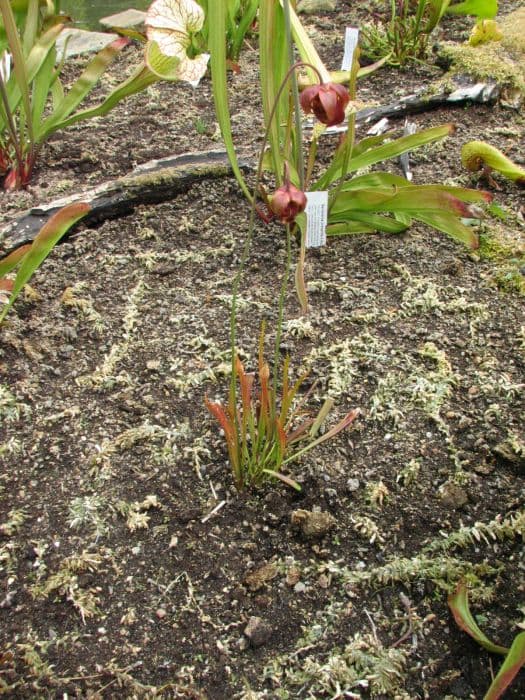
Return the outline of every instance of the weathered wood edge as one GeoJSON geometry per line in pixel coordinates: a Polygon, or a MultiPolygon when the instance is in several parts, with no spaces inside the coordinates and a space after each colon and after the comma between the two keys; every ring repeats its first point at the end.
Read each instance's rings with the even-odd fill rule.
{"type": "MultiPolygon", "coordinates": [[[[48,204],[32,208],[0,229],[0,243],[6,253],[21,245],[32,241],[43,225],[55,212],[65,205],[75,202],[88,202],[92,208],[90,212],[82,221],[82,225],[93,226],[106,219],[117,218],[130,213],[140,204],[152,204],[167,201],[190,188],[193,183],[205,178],[219,178],[233,173],[226,152],[222,150],[188,153],[152,161],[139,166],[129,174],[91,189],[52,201],[48,204]]],[[[246,170],[248,165],[241,162],[241,167],[246,170]]]]}

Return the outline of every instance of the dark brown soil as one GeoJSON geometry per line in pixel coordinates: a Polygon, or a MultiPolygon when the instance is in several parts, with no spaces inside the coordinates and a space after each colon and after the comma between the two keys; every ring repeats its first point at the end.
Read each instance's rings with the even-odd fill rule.
{"type": "MultiPolygon", "coordinates": [[[[482,246],[476,253],[421,225],[400,236],[373,235],[331,240],[324,249],[307,253],[310,314],[302,317],[293,287],[288,292],[282,350],[291,355],[294,376],[309,368],[309,383],[319,380],[311,405],[334,396],[333,424],[354,406],[362,412],[353,427],[291,465],[290,474],[302,484],[301,494],[273,482],[239,494],[233,487],[224,442],[204,406],[204,395],[223,401],[228,393],[230,292],[248,227],[249,211],[233,178],[200,182],[170,203],[137,208],[132,215],[78,231],[53,251],[3,325],[0,352],[0,694],[15,698],[482,698],[500,663],[458,630],[447,608],[447,595],[462,578],[470,583],[473,609],[486,635],[506,646],[525,625],[525,457],[524,413],[525,317],[523,311],[523,189],[498,177],[495,198],[506,219],[488,217],[481,226],[482,246]],[[330,527],[315,538],[304,534],[296,510],[325,513],[330,527]]],[[[109,117],[56,134],[43,149],[33,183],[25,193],[2,194],[0,224],[29,207],[129,172],[136,164],[170,154],[218,147],[208,79],[198,89],[162,83],[114,110],[109,117]]],[[[454,121],[457,132],[444,143],[412,154],[415,181],[478,185],[477,178],[461,171],[460,146],[470,139],[488,140],[523,165],[524,115],[501,107],[472,105],[415,115],[418,128],[454,121]]],[[[249,370],[256,366],[259,323],[267,321],[267,357],[271,357],[277,318],[276,300],[286,258],[282,227],[259,223],[242,285],[237,342],[249,370]]],[[[255,53],[246,48],[232,84],[235,137],[245,153],[255,155],[259,144],[255,53]]],[[[363,82],[360,99],[382,104],[441,75],[435,66],[384,70],[363,82]]],[[[346,8],[307,21],[329,65],[338,66],[342,49],[341,29],[364,15],[346,8]]],[[[139,60],[139,48],[130,48],[116,65],[113,80],[139,60]]],[[[525,693],[523,670],[505,697],[520,699],[525,693]]],[[[462,40],[463,19],[446,31],[462,40]]]]}

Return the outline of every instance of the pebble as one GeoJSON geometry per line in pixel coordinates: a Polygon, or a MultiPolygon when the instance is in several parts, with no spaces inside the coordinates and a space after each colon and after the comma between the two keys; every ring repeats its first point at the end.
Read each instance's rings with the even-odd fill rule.
{"type": "Polygon", "coordinates": [[[336,522],[334,517],[329,513],[321,511],[309,511],[300,509],[292,512],[291,517],[291,523],[299,528],[304,537],[313,539],[322,537],[332,529],[336,522]]]}
{"type": "Polygon", "coordinates": [[[162,608],[158,608],[155,613],[157,617],[159,620],[164,618],[167,614],[167,612],[166,610],[162,608]]]}
{"type": "Polygon", "coordinates": [[[458,509],[465,505],[468,501],[468,496],[466,491],[459,485],[449,481],[442,484],[438,491],[439,497],[444,505],[450,506],[451,508],[458,509]]]}
{"type": "Polygon", "coordinates": [[[271,627],[259,617],[251,616],[244,630],[244,634],[248,639],[252,647],[257,648],[265,644],[269,639],[272,633],[271,627]]]}
{"type": "Polygon", "coordinates": [[[355,478],[349,478],[346,483],[346,487],[348,492],[352,493],[358,490],[360,485],[359,479],[355,478]]]}
{"type": "Polygon", "coordinates": [[[301,594],[305,592],[306,590],[306,586],[303,582],[299,582],[295,584],[293,589],[295,593],[301,594]]]}

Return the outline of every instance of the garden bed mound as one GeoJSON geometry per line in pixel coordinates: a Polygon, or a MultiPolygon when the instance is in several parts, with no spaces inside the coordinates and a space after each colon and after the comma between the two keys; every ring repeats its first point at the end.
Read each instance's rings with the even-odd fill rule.
{"type": "MultiPolygon", "coordinates": [[[[0,693],[16,698],[333,698],[482,698],[500,663],[457,628],[447,606],[447,596],[461,579],[469,582],[473,610],[489,639],[508,646],[525,623],[525,437],[523,433],[525,338],[522,288],[524,231],[522,189],[497,177],[496,201],[504,215],[481,223],[481,249],[473,252],[421,224],[402,234],[341,237],[306,255],[309,314],[302,316],[293,286],[288,291],[281,351],[290,355],[293,377],[307,370],[313,409],[329,394],[336,401],[329,425],[357,407],[361,414],[352,427],[288,467],[302,488],[300,494],[275,481],[238,493],[233,487],[224,441],[204,404],[204,398],[226,400],[230,368],[229,327],[232,287],[249,225],[249,208],[229,174],[216,179],[200,178],[170,202],[139,205],[128,215],[79,228],[53,251],[7,317],[0,349],[0,693]]],[[[2,195],[2,225],[32,206],[119,177],[152,158],[218,148],[208,80],[196,89],[160,84],[115,109],[107,118],[57,134],[44,148],[29,191],[2,195]]],[[[457,130],[447,141],[411,154],[415,182],[488,186],[460,168],[460,148],[468,140],[486,140],[523,163],[524,115],[496,104],[441,109],[412,117],[420,128],[454,121],[457,130]]],[[[282,227],[258,223],[240,291],[237,344],[247,370],[256,370],[260,321],[267,323],[266,356],[271,358],[277,320],[276,300],[287,256],[282,227]]],[[[232,76],[235,135],[248,159],[257,152],[258,113],[255,56],[248,50],[242,54],[241,73],[232,76]]],[[[401,72],[388,68],[364,81],[360,98],[376,105],[410,92],[440,72],[434,67],[401,72]]],[[[309,16],[308,25],[329,65],[337,65],[342,54],[341,27],[358,22],[365,8],[309,16]]],[[[129,49],[115,67],[124,74],[137,59],[138,49],[129,49]]],[[[505,696],[517,700],[525,695],[523,670],[505,696]]],[[[385,165],[399,174],[398,162],[385,165]]]]}

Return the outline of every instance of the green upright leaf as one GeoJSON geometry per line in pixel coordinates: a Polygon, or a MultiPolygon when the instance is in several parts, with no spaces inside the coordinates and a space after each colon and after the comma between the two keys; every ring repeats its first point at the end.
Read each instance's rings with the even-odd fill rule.
{"type": "Polygon", "coordinates": [[[212,80],[212,86],[216,112],[222,136],[232,169],[241,188],[248,200],[252,202],[252,196],[241,172],[238,162],[231,131],[231,122],[227,86],[226,41],[226,20],[228,8],[226,0],[214,0],[208,4],[208,11],[207,20],[209,28],[208,44],[210,53],[210,64],[212,80]]]}
{"type": "MultiPolygon", "coordinates": [[[[27,78],[30,85],[34,81],[49,53],[54,47],[57,38],[64,27],[64,25],[59,24],[52,27],[39,37],[26,60],[26,64],[27,78]]],[[[17,82],[13,80],[9,80],[7,88],[10,110],[13,114],[20,103],[22,96],[21,91],[17,82]]]]}
{"type": "Polygon", "coordinates": [[[460,582],[454,592],[448,596],[448,603],[449,607],[452,612],[457,625],[465,632],[471,636],[474,640],[489,652],[504,655],[506,655],[509,650],[505,647],[495,644],[489,640],[479,628],[469,608],[468,595],[468,590],[465,583],[460,582]]]}
{"type": "Polygon", "coordinates": [[[48,53],[40,69],[35,78],[33,85],[33,96],[32,113],[31,117],[33,122],[33,133],[37,133],[38,129],[43,117],[44,112],[52,84],[55,82],[55,63],[56,53],[53,47],[48,53]]]}
{"type": "Polygon", "coordinates": [[[91,208],[87,203],[76,203],[67,206],[55,213],[51,218],[42,228],[35,238],[29,250],[23,257],[17,274],[9,301],[0,315],[0,323],[2,322],[25,284],[29,281],[35,271],[42,263],[56,244],[69,229],[75,223],[89,212],[91,208]]]}
{"type": "MultiPolygon", "coordinates": [[[[238,26],[233,26],[231,46],[231,59],[236,61],[239,56],[243,42],[257,14],[259,4],[259,0],[251,0],[246,7],[240,17],[238,26]]],[[[238,17],[238,11],[237,9],[236,20],[238,17]]]]}
{"type": "MultiPolygon", "coordinates": [[[[31,116],[30,84],[22,45],[12,10],[10,5],[9,0],[0,0],[0,12],[2,17],[7,39],[9,50],[13,58],[13,72],[21,95],[24,114],[24,118],[30,129],[32,125],[31,116]]],[[[34,137],[31,129],[28,135],[30,143],[34,144],[34,137]]]]}
{"type": "Polygon", "coordinates": [[[282,8],[272,0],[261,0],[259,12],[259,54],[262,100],[265,124],[268,129],[268,139],[273,170],[278,186],[282,183],[283,170],[284,166],[282,153],[284,140],[283,135],[285,126],[284,121],[288,97],[287,92],[283,91],[280,101],[275,104],[278,92],[285,74],[287,64],[286,47],[283,41],[285,32],[282,8]],[[270,119],[275,105],[275,109],[271,123],[270,119]]]}

